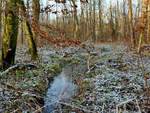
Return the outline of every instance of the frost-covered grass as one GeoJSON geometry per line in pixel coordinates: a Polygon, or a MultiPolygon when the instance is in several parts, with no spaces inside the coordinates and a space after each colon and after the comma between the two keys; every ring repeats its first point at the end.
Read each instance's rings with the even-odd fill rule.
{"type": "MultiPolygon", "coordinates": [[[[63,50],[57,54],[56,55],[57,49],[39,48],[38,47],[39,55],[39,59],[36,61],[31,62],[30,60],[30,56],[28,53],[28,49],[25,47],[21,47],[23,48],[18,48],[16,54],[16,61],[17,65],[11,67],[16,67],[14,68],[8,69],[10,70],[4,72],[4,74],[0,75],[0,112],[8,113],[12,112],[16,113],[21,112],[32,112],[32,113],[38,110],[38,112],[42,112],[44,101],[45,95],[50,83],[53,79],[56,76],[60,73],[61,73],[63,66],[64,68],[67,64],[69,67],[75,66],[79,64],[84,60],[85,61],[84,57],[80,58],[80,56],[76,54],[75,55],[73,51],[70,51],[71,52],[69,57],[64,57],[64,52],[68,51],[70,50],[68,48],[63,50]],[[28,64],[29,63],[36,67],[29,67],[24,64],[28,64]]],[[[73,68],[69,68],[68,72],[71,71],[72,69],[73,68]]],[[[75,70],[73,71],[79,71],[77,70],[79,69],[75,70]]]]}
{"type": "Polygon", "coordinates": [[[18,68],[13,68],[8,72],[0,77],[0,89],[1,87],[0,94],[0,112],[8,113],[12,112],[16,113],[21,112],[33,112],[41,108],[44,104],[44,99],[48,86],[49,88],[49,83],[53,78],[55,76],[62,71],[62,67],[61,63],[56,56],[52,58],[53,54],[54,55],[52,51],[48,50],[47,49],[47,53],[45,53],[45,49],[40,48],[39,51],[39,60],[32,62],[30,62],[30,56],[25,52],[28,51],[26,47],[22,47],[24,48],[19,48],[17,49],[16,58],[16,63],[23,64],[20,66],[15,66],[18,68]],[[34,68],[23,65],[29,62],[34,65],[36,66],[34,68]]]}
{"type": "MultiPolygon", "coordinates": [[[[124,46],[116,45],[104,45],[98,46],[92,51],[98,54],[94,55],[89,56],[87,51],[79,47],[73,48],[66,48],[60,49],[58,54],[58,49],[39,48],[39,60],[32,62],[30,62],[30,56],[26,47],[18,48],[16,56],[16,63],[27,63],[29,62],[36,65],[36,68],[28,67],[23,68],[21,67],[10,71],[7,75],[0,77],[0,112],[32,112],[36,111],[41,112],[44,104],[44,98],[50,81],[52,81],[55,76],[62,71],[65,66],[69,67],[66,72],[67,74],[72,76],[72,82],[78,85],[78,92],[74,98],[72,99],[71,103],[65,103],[59,102],[64,106],[57,112],[74,112],[78,113],[80,112],[89,113],[87,112],[96,113],[113,113],[118,112],[115,110],[119,110],[123,112],[136,113],[140,110],[144,112],[148,112],[147,104],[145,100],[147,100],[147,95],[145,84],[144,75],[149,75],[150,71],[150,55],[137,55],[135,51],[131,51],[128,47],[124,46]],[[64,55],[67,51],[68,56],[64,55]]],[[[148,87],[150,79],[147,78],[148,82],[148,87]]]]}
{"type": "Polygon", "coordinates": [[[146,99],[145,90],[144,72],[143,72],[145,69],[145,73],[149,73],[148,69],[150,68],[150,64],[148,59],[150,58],[149,56],[143,56],[142,58],[133,51],[127,51],[129,50],[125,47],[121,47],[121,46],[116,47],[107,45],[105,46],[96,48],[98,49],[99,55],[96,62],[95,62],[93,57],[92,61],[94,61],[94,63],[90,62],[92,63],[90,72],[86,74],[83,80],[82,89],[83,91],[80,92],[77,98],[80,101],[79,104],[86,109],[90,110],[91,112],[100,113],[117,113],[116,108],[120,103],[119,109],[121,111],[125,111],[129,113],[134,112],[136,113],[140,111],[147,112],[145,108],[142,107],[148,105],[142,100],[146,99]],[[133,99],[133,101],[129,101],[127,100],[133,99]],[[127,101],[127,103],[121,104],[121,103],[125,102],[127,101]]]}

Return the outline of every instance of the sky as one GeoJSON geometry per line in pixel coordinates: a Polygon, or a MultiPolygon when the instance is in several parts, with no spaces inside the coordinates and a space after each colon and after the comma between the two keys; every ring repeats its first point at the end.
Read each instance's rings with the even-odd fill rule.
{"type": "MultiPolygon", "coordinates": [[[[117,0],[102,0],[103,1],[103,10],[105,11],[105,10],[107,10],[107,9],[110,6],[110,3],[113,5],[117,3],[117,0]],[[112,1],[110,2],[110,1],[112,1]]],[[[55,4],[55,2],[53,2],[54,0],[41,0],[41,3],[43,6],[46,6],[49,1],[49,4],[53,5],[52,4],[55,4]]],[[[79,2],[80,0],[77,0],[78,2],[77,4],[78,4],[78,7],[77,9],[79,13],[82,10],[80,9],[80,2],[79,2]]],[[[133,0],[133,4],[137,4],[137,2],[138,0],[133,0]]],[[[51,17],[54,18],[57,16],[53,14],[51,14],[51,17]]],[[[62,8],[62,6],[58,6],[59,7],[58,10],[60,10],[62,8]]],[[[124,0],[118,0],[118,1],[120,1],[120,2],[124,0]]],[[[27,0],[25,0],[26,2],[27,0]]],[[[66,1],[69,1],[69,0],[66,1]]],[[[55,10],[55,8],[54,9],[55,10]]]]}

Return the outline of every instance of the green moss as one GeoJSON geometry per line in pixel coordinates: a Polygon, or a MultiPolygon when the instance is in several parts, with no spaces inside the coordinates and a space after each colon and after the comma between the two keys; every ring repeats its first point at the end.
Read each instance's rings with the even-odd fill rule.
{"type": "Polygon", "coordinates": [[[20,102],[19,101],[15,101],[11,104],[15,107],[16,107],[20,106],[20,102]]]}
{"type": "Polygon", "coordinates": [[[82,58],[76,55],[73,56],[69,58],[66,58],[64,59],[66,63],[67,62],[70,66],[71,65],[77,64],[76,65],[80,64],[80,62],[82,59],[82,58]]]}
{"type": "Polygon", "coordinates": [[[47,70],[50,74],[50,75],[54,76],[62,71],[62,67],[61,67],[60,63],[55,63],[51,65],[50,65],[47,70]]]}
{"type": "Polygon", "coordinates": [[[10,9],[8,13],[8,14],[5,15],[5,22],[4,33],[2,43],[2,56],[3,64],[3,68],[6,69],[10,66],[14,64],[15,56],[16,47],[17,39],[18,29],[17,31],[18,27],[18,19],[14,12],[14,10],[15,8],[17,12],[18,8],[18,6],[14,6],[13,4],[17,3],[14,1],[10,1],[12,2],[8,2],[7,6],[6,4],[8,10],[9,9],[10,9]]]}
{"type": "MultiPolygon", "coordinates": [[[[27,38],[28,38],[29,51],[31,55],[31,60],[37,60],[38,59],[38,55],[35,41],[33,38],[33,31],[32,31],[30,23],[28,21],[24,21],[24,26],[27,38]]],[[[21,3],[19,4],[23,6],[20,8],[20,10],[21,14],[25,14],[21,16],[24,18],[23,19],[27,18],[26,17],[25,13],[26,15],[26,10],[25,5],[23,0],[22,0],[18,3],[21,3]]]]}

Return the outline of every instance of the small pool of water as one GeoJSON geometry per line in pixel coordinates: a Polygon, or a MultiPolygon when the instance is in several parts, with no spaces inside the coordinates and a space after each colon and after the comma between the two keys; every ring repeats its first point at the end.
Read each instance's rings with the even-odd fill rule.
{"type": "Polygon", "coordinates": [[[64,70],[56,77],[55,77],[53,82],[51,83],[49,88],[46,94],[45,102],[45,106],[43,112],[44,113],[55,113],[55,111],[57,111],[60,107],[61,109],[61,104],[58,103],[61,102],[68,103],[75,94],[77,90],[77,85],[73,84],[72,81],[71,73],[68,73],[68,71],[64,70]]]}

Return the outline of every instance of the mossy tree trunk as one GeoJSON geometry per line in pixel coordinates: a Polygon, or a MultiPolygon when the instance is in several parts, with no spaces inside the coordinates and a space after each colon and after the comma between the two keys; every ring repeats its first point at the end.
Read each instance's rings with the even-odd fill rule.
{"type": "Polygon", "coordinates": [[[4,33],[2,41],[2,63],[3,69],[5,69],[12,65],[13,63],[14,65],[15,55],[16,47],[18,31],[18,17],[16,13],[17,11],[18,13],[18,8],[17,4],[18,0],[7,0],[6,6],[5,21],[4,33]]]}
{"type": "Polygon", "coordinates": [[[29,50],[29,51],[31,55],[31,60],[36,60],[38,57],[36,45],[34,40],[32,30],[30,25],[28,21],[27,23],[25,20],[24,25],[26,34],[28,38],[29,50]]]}
{"type": "Polygon", "coordinates": [[[22,0],[20,0],[19,4],[20,2],[20,9],[24,23],[24,28],[26,33],[27,39],[28,37],[29,51],[31,55],[31,60],[36,60],[38,57],[36,45],[34,40],[33,35],[32,29],[29,22],[26,18],[26,9],[24,3],[24,1],[22,0]]]}

